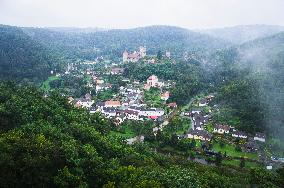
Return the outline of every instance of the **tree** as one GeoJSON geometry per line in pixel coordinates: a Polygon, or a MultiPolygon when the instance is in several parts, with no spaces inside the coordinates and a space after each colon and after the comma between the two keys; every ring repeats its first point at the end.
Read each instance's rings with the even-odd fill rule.
{"type": "Polygon", "coordinates": [[[218,152],[215,157],[215,164],[218,166],[220,166],[222,161],[222,157],[223,159],[221,152],[218,152]]]}
{"type": "Polygon", "coordinates": [[[240,168],[244,168],[245,166],[245,160],[246,159],[242,158],[240,160],[240,168]]]}
{"type": "Polygon", "coordinates": [[[160,60],[162,59],[162,53],[160,49],[157,54],[157,59],[160,60]]]}

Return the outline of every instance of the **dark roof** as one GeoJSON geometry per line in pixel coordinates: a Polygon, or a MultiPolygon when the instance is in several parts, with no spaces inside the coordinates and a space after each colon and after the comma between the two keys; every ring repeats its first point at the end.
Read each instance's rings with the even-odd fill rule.
{"type": "Polygon", "coordinates": [[[115,112],[118,110],[116,108],[110,107],[104,107],[103,110],[105,112],[112,113],[110,112],[115,112]]]}
{"type": "Polygon", "coordinates": [[[137,111],[129,110],[128,110],[123,111],[127,114],[139,115],[138,114],[138,112],[137,111]]]}
{"type": "Polygon", "coordinates": [[[259,149],[259,145],[254,141],[250,141],[246,143],[245,146],[246,148],[259,149]]]}
{"type": "Polygon", "coordinates": [[[242,131],[235,131],[231,134],[233,134],[241,136],[247,136],[247,133],[246,133],[242,131]]]}
{"type": "Polygon", "coordinates": [[[195,120],[193,121],[198,121],[203,123],[207,123],[209,120],[209,118],[197,113],[193,113],[195,114],[193,116],[195,120]]]}
{"type": "Polygon", "coordinates": [[[190,129],[188,133],[189,134],[200,136],[204,137],[205,138],[211,139],[212,137],[212,135],[208,132],[206,130],[202,130],[190,129]]]}
{"type": "Polygon", "coordinates": [[[207,99],[204,98],[200,100],[199,103],[204,104],[208,103],[207,102],[207,99]]]}
{"type": "Polygon", "coordinates": [[[222,129],[226,131],[229,131],[230,129],[230,127],[228,125],[218,124],[213,127],[217,129],[222,129]]]}
{"type": "Polygon", "coordinates": [[[130,106],[129,109],[132,110],[138,110],[138,111],[142,110],[142,107],[132,106],[130,106]]]}
{"type": "Polygon", "coordinates": [[[105,102],[98,102],[97,101],[96,106],[105,106],[105,102]]]}
{"type": "Polygon", "coordinates": [[[97,109],[97,107],[92,107],[91,106],[90,111],[96,111],[97,109]]]}

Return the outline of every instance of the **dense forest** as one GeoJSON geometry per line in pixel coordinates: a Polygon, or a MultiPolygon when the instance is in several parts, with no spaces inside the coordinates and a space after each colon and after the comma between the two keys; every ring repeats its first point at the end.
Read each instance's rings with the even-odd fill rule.
{"type": "Polygon", "coordinates": [[[0,150],[1,161],[0,186],[5,187],[81,187],[237,187],[240,183],[244,186],[276,187],[283,185],[283,168],[274,173],[260,169],[244,170],[231,169],[222,167],[206,166],[189,162],[185,159],[164,156],[154,152],[145,145],[128,146],[118,138],[107,134],[113,127],[112,123],[97,114],[93,115],[82,109],[77,109],[68,104],[67,100],[56,93],[52,93],[48,98],[43,97],[43,93],[32,87],[19,87],[12,83],[0,83],[0,114],[1,119],[0,150]]]}
{"type": "Polygon", "coordinates": [[[56,69],[60,69],[62,62],[61,56],[57,55],[53,53],[45,46],[33,40],[20,29],[21,28],[0,25],[0,79],[11,80],[24,81],[22,80],[30,81],[35,83],[39,83],[46,79],[50,75],[50,71],[56,69]]]}
{"type": "MultiPolygon", "coordinates": [[[[231,119],[236,119],[244,130],[251,132],[265,130],[271,134],[275,135],[283,141],[283,134],[284,130],[283,126],[284,120],[284,99],[283,94],[284,88],[283,83],[284,45],[284,33],[280,33],[275,35],[243,44],[237,47],[217,52],[214,57],[217,64],[213,70],[215,83],[219,91],[218,101],[226,107],[225,113],[231,115],[231,119]]],[[[224,113],[220,116],[224,117],[224,113]]]]}
{"type": "Polygon", "coordinates": [[[93,59],[98,56],[102,55],[108,57],[115,58],[120,57],[124,50],[129,50],[134,51],[140,46],[146,46],[149,54],[155,54],[160,50],[165,51],[167,50],[172,52],[176,56],[182,56],[184,52],[190,51],[207,53],[213,50],[223,48],[231,44],[221,39],[217,39],[204,34],[202,34],[185,29],[176,27],[164,26],[150,26],[152,27],[147,27],[132,29],[120,30],[118,29],[102,31],[98,31],[90,33],[59,32],[51,31],[47,29],[29,28],[23,28],[24,31],[35,40],[52,48],[62,52],[69,58],[78,58],[93,59]]]}

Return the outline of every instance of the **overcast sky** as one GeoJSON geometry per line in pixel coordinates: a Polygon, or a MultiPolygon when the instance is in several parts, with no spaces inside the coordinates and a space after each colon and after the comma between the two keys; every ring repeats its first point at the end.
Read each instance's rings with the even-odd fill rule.
{"type": "Polygon", "coordinates": [[[196,29],[221,27],[239,25],[260,24],[279,25],[284,25],[284,0],[0,0],[0,24],[23,26],[34,26],[38,27],[49,26],[58,27],[60,26],[118,28],[130,28],[149,25],[169,25],[180,26],[191,29],[196,29]]]}

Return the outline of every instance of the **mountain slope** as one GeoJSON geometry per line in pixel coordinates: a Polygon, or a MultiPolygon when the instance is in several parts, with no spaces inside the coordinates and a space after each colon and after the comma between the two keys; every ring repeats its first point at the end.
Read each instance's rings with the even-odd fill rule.
{"type": "Polygon", "coordinates": [[[118,29],[94,32],[92,33],[56,32],[45,29],[29,28],[22,28],[26,33],[34,39],[51,47],[63,51],[66,56],[70,58],[83,58],[92,59],[99,55],[114,57],[121,57],[122,52],[126,49],[129,50],[137,50],[138,47],[142,45],[146,46],[149,53],[151,54],[155,54],[160,50],[164,51],[169,49],[173,55],[181,55],[186,51],[210,51],[228,46],[229,44],[223,40],[213,38],[207,35],[196,33],[182,28],[167,26],[151,26],[149,27],[131,29],[118,29]]]}
{"type": "Polygon", "coordinates": [[[199,30],[200,33],[202,33],[210,35],[210,36],[226,40],[231,42],[235,44],[239,44],[254,40],[254,39],[266,37],[270,35],[273,35],[282,31],[284,31],[284,26],[256,25],[246,25],[244,26],[239,26],[223,28],[213,29],[203,30],[199,30]]]}
{"type": "Polygon", "coordinates": [[[222,64],[218,66],[219,71],[215,75],[223,77],[219,80],[227,80],[223,89],[223,93],[221,92],[223,102],[235,110],[237,117],[244,121],[242,122],[242,126],[253,131],[252,129],[263,129],[277,137],[283,142],[284,126],[284,98],[283,96],[284,90],[284,31],[275,35],[255,40],[222,52],[218,59],[221,60],[222,64]],[[248,109],[252,109],[250,113],[247,113],[248,109]],[[243,84],[243,88],[240,84],[243,84]],[[244,111],[246,114],[242,114],[244,111]]]}
{"type": "Polygon", "coordinates": [[[46,79],[52,69],[56,67],[58,62],[60,61],[59,58],[51,54],[47,48],[37,42],[33,40],[20,29],[16,27],[5,26],[1,25],[0,28],[0,79],[21,81],[21,80],[25,79],[28,81],[38,82],[46,79]]]}

